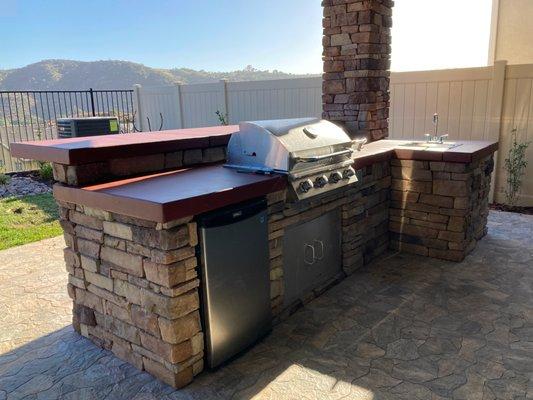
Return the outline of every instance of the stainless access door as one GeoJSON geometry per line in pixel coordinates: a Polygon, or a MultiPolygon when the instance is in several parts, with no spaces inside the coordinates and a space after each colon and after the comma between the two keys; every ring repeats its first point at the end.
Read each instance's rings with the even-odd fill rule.
{"type": "Polygon", "coordinates": [[[285,229],[283,242],[284,294],[284,305],[289,306],[308,295],[314,289],[318,288],[328,281],[342,273],[341,256],[341,234],[340,213],[338,209],[329,212],[315,219],[285,229]]]}
{"type": "Polygon", "coordinates": [[[207,365],[212,369],[251,345],[271,330],[271,321],[269,259],[266,201],[262,199],[217,211],[199,219],[202,283],[202,309],[206,333],[207,365]]]}

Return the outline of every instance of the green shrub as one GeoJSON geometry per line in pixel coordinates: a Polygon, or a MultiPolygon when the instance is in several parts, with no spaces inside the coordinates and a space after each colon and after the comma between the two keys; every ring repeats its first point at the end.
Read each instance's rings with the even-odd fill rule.
{"type": "Polygon", "coordinates": [[[220,110],[218,110],[214,113],[216,114],[220,124],[221,125],[225,126],[229,124],[228,121],[228,113],[223,114],[220,110]]]}
{"type": "Polygon", "coordinates": [[[0,185],[5,185],[9,183],[10,179],[10,178],[6,173],[5,175],[4,168],[2,167],[0,167],[0,185]]]}
{"type": "Polygon", "coordinates": [[[505,161],[504,167],[507,174],[507,187],[505,192],[507,204],[513,206],[515,205],[522,185],[522,180],[527,164],[526,155],[526,151],[530,143],[531,142],[526,142],[522,143],[518,142],[516,136],[517,132],[516,128],[512,130],[512,140],[508,155],[505,161]]]}
{"type": "Polygon", "coordinates": [[[53,172],[52,165],[48,162],[40,162],[39,165],[39,175],[41,179],[49,181],[53,179],[53,172]]]}

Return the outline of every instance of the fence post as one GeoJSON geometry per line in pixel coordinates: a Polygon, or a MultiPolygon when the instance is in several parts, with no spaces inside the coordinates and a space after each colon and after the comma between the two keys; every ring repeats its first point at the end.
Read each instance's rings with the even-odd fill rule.
{"type": "Polygon", "coordinates": [[[182,84],[178,83],[177,85],[176,83],[177,97],[178,108],[179,120],[179,127],[183,129],[184,128],[185,128],[184,118],[183,109],[182,88],[182,84]]]}
{"type": "MultiPolygon", "coordinates": [[[[492,88],[489,106],[489,122],[490,124],[488,134],[489,135],[488,139],[495,140],[499,142],[502,136],[501,128],[502,126],[502,114],[504,94],[507,60],[499,60],[494,62],[492,69],[492,88]]],[[[489,196],[489,201],[494,203],[498,184],[499,173],[501,164],[498,152],[494,153],[494,168],[489,196]]]]}
{"type": "Polygon", "coordinates": [[[226,117],[226,121],[229,125],[230,123],[229,107],[228,96],[227,83],[228,83],[226,79],[221,79],[220,82],[222,83],[222,87],[224,100],[224,110],[223,112],[226,117]]]}
{"type": "Polygon", "coordinates": [[[144,132],[144,122],[141,104],[142,103],[141,98],[141,85],[139,84],[135,84],[133,85],[134,97],[134,117],[136,114],[136,118],[139,124],[139,129],[144,132]]]}
{"type": "Polygon", "coordinates": [[[92,115],[93,117],[96,116],[94,100],[94,93],[92,88],[89,89],[90,94],[91,104],[92,115]]]}

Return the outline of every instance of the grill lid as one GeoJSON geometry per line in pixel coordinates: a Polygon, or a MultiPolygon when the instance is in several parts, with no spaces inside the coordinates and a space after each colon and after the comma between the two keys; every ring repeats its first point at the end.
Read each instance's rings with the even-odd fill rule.
{"type": "Polygon", "coordinates": [[[349,157],[351,153],[351,141],[347,134],[339,127],[331,122],[314,118],[302,118],[300,119],[291,119],[245,122],[241,122],[239,132],[233,134],[228,145],[228,167],[256,171],[288,173],[296,169],[313,169],[320,165],[338,162],[349,157]]]}

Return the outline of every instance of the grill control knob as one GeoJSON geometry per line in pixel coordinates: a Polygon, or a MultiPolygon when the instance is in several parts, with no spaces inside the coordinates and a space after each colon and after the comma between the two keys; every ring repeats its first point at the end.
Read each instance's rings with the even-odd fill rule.
{"type": "Polygon", "coordinates": [[[326,175],[324,175],[317,177],[315,180],[314,186],[318,188],[322,188],[323,187],[328,183],[328,179],[326,175]]]}
{"type": "Polygon", "coordinates": [[[340,172],[336,171],[332,173],[331,173],[329,177],[329,182],[334,183],[336,183],[340,181],[343,177],[343,176],[340,172]]]}
{"type": "Polygon", "coordinates": [[[307,193],[312,187],[313,189],[313,183],[310,179],[306,179],[308,180],[302,181],[299,185],[299,190],[304,193],[307,193]]]}
{"type": "Polygon", "coordinates": [[[349,179],[355,175],[355,170],[351,167],[350,167],[345,170],[344,170],[342,175],[344,179],[349,179]]]}

